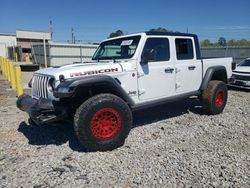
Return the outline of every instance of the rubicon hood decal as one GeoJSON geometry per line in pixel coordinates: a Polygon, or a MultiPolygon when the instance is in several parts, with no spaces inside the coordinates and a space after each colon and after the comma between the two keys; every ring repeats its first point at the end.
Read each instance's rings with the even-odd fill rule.
{"type": "Polygon", "coordinates": [[[85,76],[90,75],[102,74],[107,73],[117,72],[120,70],[117,68],[107,68],[105,69],[94,70],[86,71],[81,71],[70,73],[70,77],[72,78],[73,77],[85,76]]]}
{"type": "Polygon", "coordinates": [[[42,69],[36,72],[36,74],[50,75],[54,77],[57,80],[59,80],[60,75],[64,75],[65,79],[79,77],[92,76],[100,74],[105,74],[109,75],[114,74],[118,74],[124,71],[123,67],[120,63],[106,62],[108,63],[101,62],[99,63],[89,63],[78,65],[80,64],[69,65],[58,68],[52,68],[42,69]]]}

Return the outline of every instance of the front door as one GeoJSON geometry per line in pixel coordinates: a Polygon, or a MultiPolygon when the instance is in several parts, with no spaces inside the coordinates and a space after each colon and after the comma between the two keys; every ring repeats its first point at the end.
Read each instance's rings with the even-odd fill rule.
{"type": "Polygon", "coordinates": [[[142,54],[148,54],[148,61],[145,63],[139,65],[138,70],[138,86],[139,100],[152,100],[166,97],[170,96],[174,93],[175,87],[175,68],[170,56],[170,41],[168,37],[149,37],[146,41],[142,54]]]}

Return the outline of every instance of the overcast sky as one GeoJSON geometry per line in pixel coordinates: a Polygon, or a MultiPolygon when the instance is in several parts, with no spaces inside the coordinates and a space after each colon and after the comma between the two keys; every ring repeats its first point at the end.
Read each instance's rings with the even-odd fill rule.
{"type": "Polygon", "coordinates": [[[201,40],[207,38],[214,42],[220,37],[224,37],[227,39],[238,39],[245,38],[250,40],[250,0],[200,0],[178,1],[156,0],[152,1],[134,0],[119,1],[119,0],[59,0],[27,0],[23,1],[17,0],[0,0],[0,33],[15,33],[15,29],[24,29],[38,31],[49,31],[49,22],[52,21],[53,39],[56,41],[66,41],[71,39],[71,30],[72,26],[77,40],[92,41],[100,41],[106,38],[113,31],[120,29],[127,33],[131,33],[145,31],[152,28],[161,27],[181,32],[188,32],[197,34],[201,40]]]}

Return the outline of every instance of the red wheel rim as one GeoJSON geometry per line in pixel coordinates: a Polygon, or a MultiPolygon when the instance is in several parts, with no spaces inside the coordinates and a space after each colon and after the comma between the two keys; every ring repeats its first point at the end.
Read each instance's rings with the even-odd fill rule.
{"type": "Polygon", "coordinates": [[[218,106],[218,108],[222,106],[224,103],[224,99],[225,101],[224,96],[224,91],[220,90],[216,93],[215,100],[215,104],[217,108],[218,106]]]}
{"type": "Polygon", "coordinates": [[[96,111],[91,120],[90,127],[93,134],[96,137],[103,140],[109,139],[113,137],[120,131],[121,127],[121,117],[120,115],[115,109],[111,108],[103,108],[103,109],[96,111]]]}

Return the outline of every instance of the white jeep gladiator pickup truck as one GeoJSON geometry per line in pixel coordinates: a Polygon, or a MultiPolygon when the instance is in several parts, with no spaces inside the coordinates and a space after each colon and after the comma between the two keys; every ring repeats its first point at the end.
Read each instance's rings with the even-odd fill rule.
{"type": "Polygon", "coordinates": [[[92,61],[82,64],[75,64],[44,69],[35,72],[30,84],[32,88],[32,96],[24,95],[18,98],[17,105],[20,109],[27,112],[32,120],[37,124],[50,123],[57,120],[66,119],[74,119],[74,129],[79,142],[87,149],[93,151],[100,150],[104,151],[114,149],[122,145],[129,133],[132,126],[132,112],[136,110],[141,109],[171,101],[175,101],[192,96],[199,96],[204,110],[209,114],[217,114],[222,112],[227,102],[227,83],[232,73],[232,58],[201,59],[198,39],[196,35],[180,33],[167,33],[145,32],[110,39],[106,40],[101,43],[93,56],[92,61]]]}

